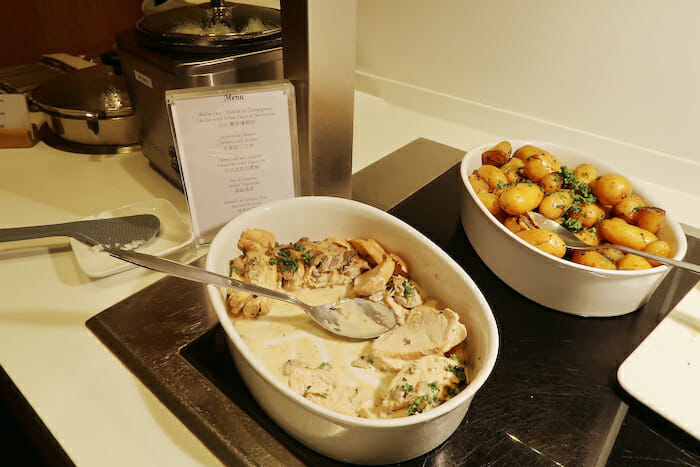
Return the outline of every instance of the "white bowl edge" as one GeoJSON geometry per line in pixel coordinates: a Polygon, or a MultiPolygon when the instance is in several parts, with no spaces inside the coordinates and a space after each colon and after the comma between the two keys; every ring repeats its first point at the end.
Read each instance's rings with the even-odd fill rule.
{"type": "MultiPolygon", "coordinates": [[[[546,254],[515,235],[487,211],[476,195],[468,179],[469,175],[481,165],[480,153],[501,141],[509,140],[514,148],[529,144],[548,150],[565,164],[571,167],[584,162],[592,163],[602,173],[624,173],[597,158],[576,149],[559,144],[541,141],[510,139],[506,138],[480,145],[468,151],[460,165],[460,173],[466,196],[462,201],[462,221],[465,232],[472,242],[473,227],[467,226],[464,218],[466,210],[464,203],[470,202],[477,206],[482,218],[486,218],[503,234],[515,241],[515,245],[523,247],[536,258],[545,258],[551,262],[551,266],[563,271],[578,271],[589,276],[622,281],[637,279],[658,285],[671,268],[664,265],[645,270],[633,271],[610,271],[582,265],[546,254]],[[578,159],[572,164],[568,161],[572,159],[578,159]]],[[[663,237],[670,240],[675,250],[673,259],[682,259],[688,250],[685,236],[679,224],[674,220],[672,215],[667,213],[663,233],[663,237]]],[[[598,316],[603,317],[616,316],[634,311],[634,309],[619,311],[585,314],[579,310],[575,311],[551,305],[532,297],[529,292],[515,287],[518,292],[544,306],[548,306],[561,311],[582,316],[598,316]]],[[[656,203],[654,196],[642,190],[638,190],[636,180],[629,177],[634,192],[652,205],[656,203]]],[[[510,282],[507,272],[502,270],[497,271],[492,268],[488,260],[482,257],[496,275],[506,283],[510,282]]],[[[480,257],[483,245],[473,245],[480,257]]]]}
{"type": "MultiPolygon", "coordinates": [[[[228,336],[241,355],[256,373],[288,398],[313,413],[325,419],[346,427],[381,428],[402,428],[425,423],[443,416],[462,404],[469,404],[474,395],[487,379],[494,367],[498,351],[498,332],[494,317],[487,302],[473,281],[453,259],[419,232],[393,216],[370,206],[340,198],[318,197],[303,197],[277,201],[246,212],[223,227],[214,239],[206,263],[207,269],[221,273],[229,273],[222,270],[223,264],[218,256],[225,253],[219,247],[222,238],[238,238],[242,229],[252,227],[267,228],[257,220],[269,211],[282,210],[307,205],[324,205],[335,211],[350,210],[357,215],[361,215],[370,221],[385,222],[393,228],[404,232],[411,241],[421,243],[464,283],[469,287],[472,298],[484,312],[481,319],[485,328],[488,349],[481,362],[481,366],[475,377],[463,391],[452,399],[430,411],[409,417],[384,420],[374,420],[342,415],[319,406],[307,400],[279,382],[272,374],[259,364],[237,333],[229,317],[220,291],[217,287],[209,286],[208,291],[218,317],[228,336]]],[[[302,236],[316,237],[303,232],[309,226],[297,225],[290,230],[296,229],[302,236]]],[[[335,234],[345,236],[344,232],[326,232],[326,236],[335,234]]],[[[279,239],[286,241],[294,241],[299,237],[279,239]]],[[[226,263],[231,259],[240,253],[226,257],[226,263]]],[[[289,219],[290,223],[299,223],[299,219],[289,219]]],[[[370,236],[372,232],[365,232],[364,236],[370,236]]]]}

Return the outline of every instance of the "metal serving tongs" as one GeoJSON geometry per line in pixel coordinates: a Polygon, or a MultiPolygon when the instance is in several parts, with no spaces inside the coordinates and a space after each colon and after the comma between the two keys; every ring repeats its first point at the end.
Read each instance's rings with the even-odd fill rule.
{"type": "Polygon", "coordinates": [[[16,241],[40,238],[65,236],[74,238],[89,245],[110,246],[120,246],[124,248],[133,248],[148,241],[158,234],[160,227],[160,221],[157,216],[150,214],[137,215],[102,219],[87,220],[65,223],[0,229],[0,242],[16,241]]]}

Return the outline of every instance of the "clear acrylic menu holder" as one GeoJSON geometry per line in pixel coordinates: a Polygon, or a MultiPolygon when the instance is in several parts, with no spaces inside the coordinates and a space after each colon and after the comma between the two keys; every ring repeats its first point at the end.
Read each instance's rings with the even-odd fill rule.
{"type": "Polygon", "coordinates": [[[280,80],[165,91],[171,127],[195,239],[198,245],[209,243],[224,224],[241,213],[262,204],[276,200],[294,197],[300,194],[299,162],[294,87],[288,80],[280,80]]]}

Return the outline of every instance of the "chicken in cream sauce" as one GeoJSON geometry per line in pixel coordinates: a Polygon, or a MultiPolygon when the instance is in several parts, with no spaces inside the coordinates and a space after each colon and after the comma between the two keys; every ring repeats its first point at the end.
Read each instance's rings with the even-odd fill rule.
{"type": "Polygon", "coordinates": [[[423,288],[410,278],[408,265],[400,256],[387,250],[374,239],[344,239],[331,237],[318,241],[302,238],[294,243],[279,245],[272,233],[262,229],[247,229],[240,237],[238,245],[243,254],[231,261],[231,277],[289,293],[314,306],[344,298],[362,297],[377,302],[384,302],[395,313],[398,325],[390,331],[371,341],[353,341],[329,334],[316,325],[301,309],[290,304],[235,290],[227,291],[227,301],[234,326],[255,357],[281,382],[303,397],[326,408],[343,414],[368,418],[393,418],[413,415],[432,409],[454,396],[466,386],[468,378],[463,344],[468,331],[455,312],[428,296],[423,288]]]}

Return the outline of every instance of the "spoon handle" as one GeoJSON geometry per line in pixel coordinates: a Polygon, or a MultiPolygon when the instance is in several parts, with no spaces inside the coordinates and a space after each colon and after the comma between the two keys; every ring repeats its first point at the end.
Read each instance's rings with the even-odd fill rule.
{"type": "Polygon", "coordinates": [[[284,293],[208,271],[204,269],[180,263],[170,260],[138,252],[112,248],[106,250],[111,256],[145,268],[161,272],[176,277],[197,282],[216,285],[227,288],[231,288],[266,297],[287,302],[307,309],[307,305],[294,297],[284,293]]]}
{"type": "Polygon", "coordinates": [[[614,248],[624,252],[633,254],[657,261],[657,262],[670,265],[688,270],[696,274],[700,274],[700,265],[684,261],[682,261],[664,257],[650,253],[619,245],[609,245],[610,248],[614,248]]]}
{"type": "Polygon", "coordinates": [[[43,225],[0,229],[0,242],[23,240],[49,237],[60,236],[72,236],[74,232],[72,228],[76,223],[65,223],[63,224],[43,225]]]}

